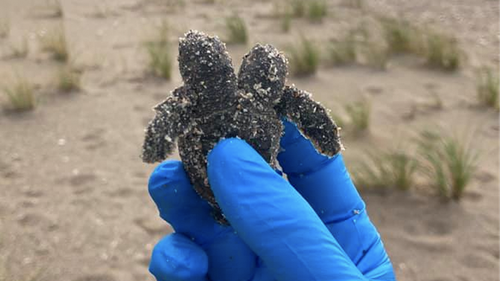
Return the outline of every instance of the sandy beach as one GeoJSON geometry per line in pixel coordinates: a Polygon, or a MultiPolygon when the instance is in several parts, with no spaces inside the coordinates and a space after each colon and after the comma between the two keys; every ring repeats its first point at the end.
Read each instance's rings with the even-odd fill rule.
{"type": "Polygon", "coordinates": [[[458,71],[448,72],[425,67],[419,58],[403,55],[391,56],[384,71],[361,64],[331,67],[322,63],[316,74],[306,77],[289,76],[288,82],[308,91],[335,115],[345,116],[344,105],[365,98],[371,100],[370,132],[351,134],[347,123],[343,140],[346,149],[343,153],[349,168],[364,160],[368,151],[379,151],[397,146],[414,151],[414,141],[422,130],[431,129],[472,139],[472,146],[480,155],[477,167],[461,201],[447,201],[438,197],[422,175],[418,175],[415,186],[408,191],[363,189],[361,192],[372,220],[380,232],[392,261],[399,281],[499,281],[499,111],[480,105],[477,98],[477,70],[484,66],[497,67],[499,63],[499,2],[489,0],[468,0],[433,1],[389,0],[368,1],[362,8],[351,7],[343,0],[328,0],[328,14],[320,23],[313,23],[303,18],[292,19],[289,32],[282,32],[273,1],[221,1],[127,0],[87,1],[61,0],[62,15],[44,1],[26,0],[0,0],[0,21],[8,21],[9,33],[0,40],[0,89],[21,76],[33,83],[38,102],[35,109],[27,112],[16,112],[9,109],[7,95],[0,94],[0,265],[0,281],[57,280],[84,281],[117,281],[154,280],[147,268],[152,248],[159,239],[173,230],[160,218],[147,190],[148,177],[155,166],[142,163],[140,157],[145,127],[154,114],[151,108],[182,83],[175,60],[170,81],[155,77],[148,72],[148,56],[144,46],[164,22],[168,23],[172,59],[177,56],[177,39],[190,29],[195,29],[227,39],[224,17],[239,14],[248,27],[249,41],[246,45],[227,45],[236,69],[245,53],[256,43],[269,43],[284,51],[303,35],[315,42],[328,42],[339,38],[349,30],[382,14],[406,19],[417,26],[429,27],[455,36],[465,57],[458,71]],[[81,90],[65,93],[57,89],[55,78],[61,64],[44,51],[40,39],[58,28],[63,28],[71,54],[70,61],[82,73],[81,90]],[[13,50],[22,46],[25,41],[27,45],[27,55],[16,58],[13,50]],[[442,106],[435,107],[436,96],[442,106]]]}

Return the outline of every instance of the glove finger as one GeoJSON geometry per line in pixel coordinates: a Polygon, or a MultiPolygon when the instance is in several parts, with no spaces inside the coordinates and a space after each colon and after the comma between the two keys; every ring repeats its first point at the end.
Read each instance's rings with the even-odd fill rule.
{"type": "Polygon", "coordinates": [[[202,247],[210,260],[208,274],[211,280],[225,281],[249,280],[254,273],[256,262],[256,256],[240,238],[236,235],[231,227],[219,225],[213,218],[211,214],[212,209],[206,201],[199,197],[192,187],[180,161],[165,161],[158,166],[151,175],[149,182],[149,191],[160,212],[160,216],[172,225],[176,232],[183,234],[202,247]]]}
{"type": "Polygon", "coordinates": [[[193,239],[196,243],[201,244],[206,243],[222,232],[226,231],[224,227],[216,223],[211,214],[211,208],[208,203],[200,198],[196,193],[192,187],[188,177],[183,168],[182,162],[170,160],[162,163],[156,167],[149,179],[149,193],[157,206],[161,217],[172,225],[176,232],[182,233],[193,239]]]}
{"type": "Polygon", "coordinates": [[[329,157],[319,154],[309,140],[304,137],[293,123],[284,120],[285,134],[281,141],[284,150],[279,154],[278,159],[288,177],[289,181],[312,207],[326,225],[339,244],[362,273],[368,276],[377,276],[377,274],[386,273],[391,274],[392,266],[376,229],[369,219],[365,209],[365,204],[354,186],[340,153],[333,157],[329,157]]]}
{"type": "Polygon", "coordinates": [[[149,267],[149,271],[155,276],[158,281],[209,281],[206,277],[208,269],[208,258],[203,249],[186,236],[177,233],[173,233],[164,237],[155,247],[153,251],[149,267]]]}
{"type": "Polygon", "coordinates": [[[345,166],[342,155],[340,153],[332,157],[328,157],[317,152],[311,142],[300,133],[295,124],[284,120],[285,129],[285,133],[281,141],[281,145],[283,150],[278,156],[279,163],[287,175],[289,181],[295,188],[309,203],[324,222],[328,224],[334,222],[342,221],[350,218],[364,210],[365,205],[353,184],[345,166]]]}
{"type": "Polygon", "coordinates": [[[264,262],[274,277],[278,280],[364,280],[363,277],[310,206],[285,179],[281,177],[267,164],[263,158],[244,141],[237,139],[227,139],[220,142],[208,156],[209,163],[208,168],[209,180],[216,198],[226,217],[241,238],[264,262]]]}

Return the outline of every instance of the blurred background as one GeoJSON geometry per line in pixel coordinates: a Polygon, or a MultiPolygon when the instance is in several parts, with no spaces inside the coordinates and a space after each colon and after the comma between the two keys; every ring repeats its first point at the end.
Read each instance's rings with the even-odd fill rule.
{"type": "Polygon", "coordinates": [[[499,280],[499,206],[498,173],[499,165],[498,120],[499,2],[489,0],[376,0],[277,0],[273,1],[227,0],[66,0],[58,1],[0,0],[0,281],[52,280],[101,281],[155,280],[147,271],[151,250],[159,239],[173,230],[157,216],[157,211],[147,192],[147,179],[154,166],[142,163],[140,157],[144,128],[154,115],[151,108],[182,83],[176,59],[178,38],[192,28],[217,36],[227,43],[236,69],[245,53],[256,43],[272,44],[284,52],[289,60],[290,72],[288,82],[308,91],[327,108],[343,130],[346,163],[367,204],[370,216],[380,231],[400,281],[486,281],[499,280]]]}

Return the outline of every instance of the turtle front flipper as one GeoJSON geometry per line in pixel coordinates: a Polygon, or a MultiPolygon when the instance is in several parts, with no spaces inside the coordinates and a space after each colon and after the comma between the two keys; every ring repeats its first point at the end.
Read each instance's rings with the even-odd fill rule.
{"type": "Polygon", "coordinates": [[[341,130],[329,116],[326,109],[320,104],[312,99],[310,93],[300,90],[293,86],[285,86],[284,92],[280,102],[276,107],[278,114],[283,118],[295,123],[303,135],[308,138],[319,152],[328,156],[332,156],[338,153],[342,148],[339,131],[341,130]]]}
{"type": "Polygon", "coordinates": [[[185,98],[187,89],[185,87],[181,87],[174,90],[171,95],[164,101],[154,107],[156,114],[154,118],[150,121],[146,130],[145,140],[143,144],[143,151],[141,157],[145,163],[149,163],[160,162],[166,159],[175,149],[175,139],[189,127],[190,106],[189,101],[185,98]]]}

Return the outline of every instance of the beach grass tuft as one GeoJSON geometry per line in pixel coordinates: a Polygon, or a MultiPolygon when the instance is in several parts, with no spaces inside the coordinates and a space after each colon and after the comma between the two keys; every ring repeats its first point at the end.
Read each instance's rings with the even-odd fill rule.
{"type": "Polygon", "coordinates": [[[321,22],[325,16],[327,16],[328,11],[327,2],[324,0],[309,0],[311,1],[307,1],[307,15],[309,20],[315,22],[321,22]]]}
{"type": "Polygon", "coordinates": [[[496,110],[500,110],[499,97],[499,85],[500,81],[498,72],[486,67],[480,70],[478,76],[477,92],[479,101],[483,104],[496,110]]]}
{"type": "Polygon", "coordinates": [[[302,38],[298,45],[292,46],[288,48],[289,57],[290,63],[291,73],[296,76],[306,76],[313,75],[317,70],[319,66],[320,60],[320,50],[316,47],[314,43],[308,39],[302,38]]]}
{"type": "Polygon", "coordinates": [[[306,8],[307,10],[306,2],[308,1],[298,0],[289,0],[287,1],[291,11],[292,16],[295,17],[304,17],[306,14],[306,8]]]}
{"type": "Polygon", "coordinates": [[[26,37],[24,37],[20,40],[22,41],[18,44],[11,44],[9,45],[11,52],[11,56],[14,58],[26,58],[29,52],[29,48],[28,41],[26,37]]]}
{"type": "Polygon", "coordinates": [[[64,13],[60,0],[47,0],[46,4],[46,8],[47,12],[50,16],[51,17],[56,18],[60,18],[64,16],[64,13]]]}
{"type": "Polygon", "coordinates": [[[441,197],[456,200],[460,200],[476,169],[478,155],[472,148],[469,143],[460,138],[454,137],[443,136],[436,132],[432,131],[423,131],[417,142],[419,145],[419,152],[423,159],[423,164],[424,171],[431,181],[437,192],[441,197]]]}
{"type": "Polygon", "coordinates": [[[365,5],[365,4],[364,0],[347,0],[347,6],[353,8],[360,9],[364,9],[365,5]]]}
{"type": "Polygon", "coordinates": [[[77,91],[81,89],[81,80],[82,72],[76,69],[70,65],[65,65],[59,69],[57,76],[57,88],[62,92],[69,93],[67,92],[77,91]]]}
{"type": "Polygon", "coordinates": [[[384,46],[379,45],[379,44],[374,43],[364,48],[364,54],[363,52],[366,62],[366,64],[370,67],[374,69],[381,70],[386,70],[388,65],[389,59],[390,58],[388,49],[384,46]]]}
{"type": "Polygon", "coordinates": [[[155,38],[151,41],[146,43],[145,46],[149,59],[149,69],[153,75],[169,80],[171,79],[172,71],[173,59],[171,53],[171,47],[168,38],[169,31],[169,27],[167,23],[163,22],[161,26],[157,29],[157,33],[155,38]]]}
{"type": "Polygon", "coordinates": [[[65,62],[69,61],[70,55],[64,28],[62,25],[61,27],[51,30],[44,35],[40,39],[42,50],[51,53],[55,60],[65,62]]]}
{"type": "Polygon", "coordinates": [[[333,65],[344,65],[356,62],[357,58],[356,48],[356,44],[353,33],[349,33],[349,34],[345,36],[340,40],[336,42],[332,42],[329,47],[330,53],[329,51],[330,60],[333,65]]]}
{"type": "Polygon", "coordinates": [[[0,39],[8,37],[10,33],[10,22],[7,20],[0,20],[0,39]]]}
{"type": "Polygon", "coordinates": [[[418,164],[417,160],[407,152],[403,150],[390,150],[377,153],[367,152],[368,157],[353,168],[353,175],[356,185],[362,188],[376,188],[381,189],[396,188],[402,190],[408,190],[414,185],[418,164]]]}
{"type": "Polygon", "coordinates": [[[19,111],[26,111],[34,109],[36,106],[36,98],[34,92],[34,87],[31,82],[30,82],[24,78],[18,77],[12,84],[2,88],[7,97],[9,102],[9,106],[12,110],[19,111]]]}
{"type": "Polygon", "coordinates": [[[380,20],[382,27],[386,43],[387,43],[389,52],[393,54],[404,53],[412,53],[417,54],[421,52],[422,48],[422,43],[421,39],[423,35],[422,34],[419,29],[410,24],[410,22],[405,20],[393,18],[385,17],[381,17],[380,20]]]}
{"type": "Polygon", "coordinates": [[[371,103],[368,99],[364,98],[360,100],[346,105],[345,106],[345,110],[349,118],[349,124],[351,129],[356,132],[363,132],[368,130],[370,123],[371,107],[371,103]]]}
{"type": "Polygon", "coordinates": [[[448,71],[453,71],[457,70],[460,66],[462,62],[462,53],[458,45],[458,41],[453,37],[449,36],[436,32],[432,31],[428,31],[426,38],[425,52],[425,56],[427,63],[430,67],[436,68],[448,71]]]}
{"type": "Polygon", "coordinates": [[[289,32],[291,28],[292,18],[291,14],[289,12],[285,12],[281,17],[281,28],[283,32],[287,33],[289,32]]]}
{"type": "Polygon", "coordinates": [[[227,42],[233,44],[246,44],[248,41],[248,33],[247,28],[245,22],[240,16],[236,15],[228,17],[227,17],[225,22],[228,35],[227,42]]]}

